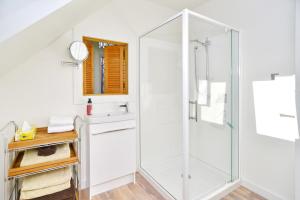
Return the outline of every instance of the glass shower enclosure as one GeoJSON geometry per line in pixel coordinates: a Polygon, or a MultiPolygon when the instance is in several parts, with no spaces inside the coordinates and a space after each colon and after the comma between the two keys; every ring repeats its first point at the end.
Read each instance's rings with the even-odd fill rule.
{"type": "Polygon", "coordinates": [[[139,39],[140,63],[139,92],[140,168],[142,174],[163,191],[165,195],[171,199],[186,200],[206,199],[212,197],[225,188],[239,179],[239,124],[238,120],[239,102],[239,32],[226,25],[186,9],[180,13],[143,35],[139,39]]]}

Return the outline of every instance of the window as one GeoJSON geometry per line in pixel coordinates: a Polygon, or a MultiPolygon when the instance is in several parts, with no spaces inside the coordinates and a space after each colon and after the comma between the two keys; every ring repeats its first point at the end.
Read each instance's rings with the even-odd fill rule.
{"type": "Polygon", "coordinates": [[[87,37],[83,37],[83,41],[86,45],[89,52],[89,56],[83,64],[83,95],[86,96],[124,94],[128,94],[128,44],[126,43],[107,40],[95,38],[87,37]]]}

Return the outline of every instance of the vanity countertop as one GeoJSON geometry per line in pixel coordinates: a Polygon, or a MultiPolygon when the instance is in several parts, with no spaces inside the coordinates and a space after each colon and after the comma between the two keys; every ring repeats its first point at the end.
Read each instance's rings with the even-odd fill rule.
{"type": "Polygon", "coordinates": [[[106,123],[122,121],[133,120],[135,120],[135,114],[130,112],[112,112],[110,113],[106,113],[90,115],[86,115],[85,118],[87,123],[90,124],[97,124],[106,123]]]}

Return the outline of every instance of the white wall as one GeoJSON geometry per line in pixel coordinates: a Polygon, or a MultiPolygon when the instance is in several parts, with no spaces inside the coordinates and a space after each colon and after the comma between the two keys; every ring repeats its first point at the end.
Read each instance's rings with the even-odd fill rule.
{"type": "MultiPolygon", "coordinates": [[[[295,50],[295,56],[296,76],[296,98],[297,108],[298,122],[298,126],[300,126],[300,77],[300,55],[299,57],[300,49],[300,0],[296,0],[296,29],[295,40],[296,38],[295,45],[296,43],[295,50]]],[[[296,143],[295,154],[295,198],[296,200],[300,199],[300,190],[297,188],[300,188],[300,141],[299,139],[296,143]]]]}
{"type": "MultiPolygon", "coordinates": [[[[78,71],[67,65],[60,65],[62,60],[69,60],[67,49],[72,40],[72,31],[69,30],[42,50],[21,64],[0,77],[0,109],[1,113],[0,120],[0,127],[4,126],[9,120],[14,120],[19,124],[24,120],[28,120],[29,122],[38,126],[46,126],[50,115],[83,115],[85,112],[85,105],[74,105],[73,76],[78,71]]],[[[135,111],[137,85],[138,41],[137,39],[139,35],[167,18],[175,13],[174,11],[143,0],[132,0],[128,1],[114,0],[82,21],[74,27],[74,39],[80,39],[84,35],[108,39],[129,42],[129,98],[131,110],[135,111]]],[[[116,103],[102,103],[100,98],[100,103],[94,105],[96,113],[113,111],[119,107],[116,103]]],[[[14,49],[7,49],[7,51],[14,51],[14,49]]],[[[32,34],[32,39],[36,36],[32,34]]]]}
{"type": "MultiPolygon", "coordinates": [[[[15,69],[1,76],[0,82],[1,100],[0,108],[1,112],[6,114],[0,116],[0,127],[10,120],[15,120],[20,123],[25,119],[40,126],[47,125],[48,117],[54,114],[83,114],[85,109],[84,105],[73,105],[73,69],[69,66],[60,64],[62,60],[70,60],[67,50],[68,46],[72,40],[72,34],[70,30],[62,35],[37,54],[25,61],[15,69]]],[[[84,35],[129,42],[129,46],[132,46],[129,57],[129,69],[131,85],[129,84],[131,100],[135,102],[136,94],[136,89],[137,47],[137,36],[173,14],[173,11],[144,1],[131,0],[131,3],[115,0],[94,14],[90,16],[74,27],[74,39],[79,39],[84,35]],[[149,17],[146,20],[141,18],[145,15],[149,17]],[[155,14],[152,10],[156,10],[155,14]]],[[[107,105],[99,104],[95,105],[96,112],[105,112],[111,109],[110,105],[107,109],[107,105]]],[[[8,51],[13,51],[13,49],[8,49],[8,51]]]]}
{"type": "Polygon", "coordinates": [[[296,0],[296,16],[295,39],[295,57],[296,75],[296,85],[297,105],[298,123],[300,126],[300,55],[299,57],[300,51],[300,0],[296,0]]]}
{"type": "MultiPolygon", "coordinates": [[[[5,115],[0,117],[0,125],[4,125],[10,119],[16,120],[20,122],[25,119],[41,125],[46,125],[48,116],[55,113],[70,114],[83,113],[84,106],[77,106],[73,105],[73,70],[71,67],[60,65],[61,60],[70,60],[68,55],[67,48],[72,40],[72,34],[70,30],[51,43],[42,51],[25,61],[14,70],[1,76],[0,83],[0,91],[3,96],[0,108],[5,115]],[[13,104],[14,109],[7,109],[13,104]],[[41,73],[48,75],[43,77],[41,73]]],[[[74,27],[74,39],[80,39],[84,35],[105,38],[115,40],[127,41],[131,47],[129,66],[130,80],[133,84],[128,86],[135,102],[136,83],[137,53],[137,37],[144,32],[167,18],[175,12],[146,1],[131,0],[127,2],[116,0],[90,16],[74,27]],[[148,16],[146,19],[141,16],[148,16]],[[157,11],[154,14],[153,10],[157,11]]],[[[96,110],[99,106],[99,112],[105,112],[107,106],[96,105],[96,110]]]]}
{"type": "MultiPolygon", "coordinates": [[[[294,74],[294,51],[293,47],[294,41],[294,12],[295,2],[292,0],[255,0],[251,1],[245,0],[210,0],[195,10],[202,14],[236,27],[241,30],[241,54],[242,58],[241,73],[241,90],[240,121],[241,179],[254,188],[263,189],[272,193],[280,198],[289,200],[294,199],[294,144],[292,143],[268,137],[262,136],[256,134],[254,109],[253,97],[251,83],[256,80],[270,80],[270,74],[278,72],[282,75],[294,74]]],[[[274,197],[268,197],[273,200],[274,197]]]]}

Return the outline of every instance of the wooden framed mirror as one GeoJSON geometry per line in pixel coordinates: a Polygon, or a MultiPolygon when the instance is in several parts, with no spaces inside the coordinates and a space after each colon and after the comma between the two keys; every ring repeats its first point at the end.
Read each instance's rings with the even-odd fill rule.
{"type": "Polygon", "coordinates": [[[128,43],[114,41],[102,39],[83,36],[83,41],[86,45],[89,52],[89,56],[83,63],[83,95],[86,96],[109,95],[124,95],[128,94],[128,43]]]}

